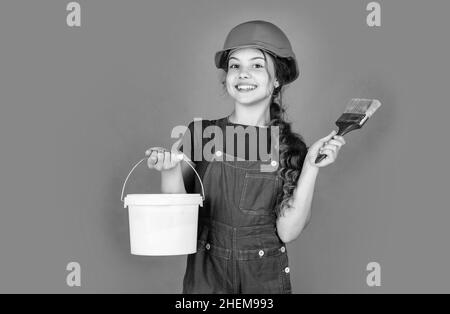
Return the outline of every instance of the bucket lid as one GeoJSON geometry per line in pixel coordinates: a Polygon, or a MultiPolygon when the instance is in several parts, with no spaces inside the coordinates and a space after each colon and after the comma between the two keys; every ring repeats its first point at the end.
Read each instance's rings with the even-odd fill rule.
{"type": "Polygon", "coordinates": [[[183,194],[129,194],[125,197],[124,202],[124,207],[131,205],[151,206],[152,205],[198,205],[203,206],[203,200],[201,194],[191,194],[185,193],[183,194]]]}

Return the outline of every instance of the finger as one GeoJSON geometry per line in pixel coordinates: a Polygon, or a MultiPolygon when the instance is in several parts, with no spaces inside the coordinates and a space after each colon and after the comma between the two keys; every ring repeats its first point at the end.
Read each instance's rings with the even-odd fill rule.
{"type": "Polygon", "coordinates": [[[171,152],[168,151],[166,155],[165,154],[165,158],[167,158],[167,162],[166,166],[171,167],[175,164],[175,155],[171,152]]]}
{"type": "Polygon", "coordinates": [[[329,134],[329,135],[319,140],[319,143],[322,143],[321,149],[322,148],[327,144],[329,143],[327,142],[333,138],[333,136],[338,132],[334,130],[329,134]]]}
{"type": "Polygon", "coordinates": [[[150,153],[150,157],[148,159],[148,166],[151,168],[155,168],[155,167],[158,162],[158,153],[155,151],[154,151],[150,153]]]}
{"type": "Polygon", "coordinates": [[[332,138],[333,138],[333,136],[337,134],[337,131],[333,130],[330,134],[320,140],[323,142],[326,142],[332,138]]]}
{"type": "Polygon", "coordinates": [[[145,153],[146,156],[150,156],[153,151],[157,151],[156,152],[160,150],[164,150],[164,148],[162,147],[152,147],[148,149],[145,153]]]}
{"type": "Polygon", "coordinates": [[[152,160],[153,164],[156,164],[158,161],[158,152],[156,151],[152,151],[150,155],[150,159],[152,160]]]}
{"type": "Polygon", "coordinates": [[[173,163],[177,163],[183,159],[184,157],[183,153],[175,150],[171,152],[172,161],[173,163]]]}
{"type": "Polygon", "coordinates": [[[172,167],[171,161],[172,157],[171,158],[171,153],[166,151],[165,153],[164,151],[164,160],[163,167],[164,169],[168,169],[172,167]]]}
{"type": "Polygon", "coordinates": [[[322,155],[323,154],[327,155],[327,159],[329,158],[333,158],[334,160],[335,154],[334,150],[330,149],[325,149],[322,151],[322,155]]]}
{"type": "Polygon", "coordinates": [[[170,151],[170,162],[171,166],[177,165],[176,164],[180,161],[176,158],[178,157],[177,153],[172,151],[171,153],[170,151]]]}
{"type": "Polygon", "coordinates": [[[157,170],[161,170],[164,163],[164,153],[162,151],[158,151],[157,153],[157,157],[158,159],[156,164],[155,167],[157,170]]]}
{"type": "Polygon", "coordinates": [[[343,143],[337,140],[331,139],[332,140],[328,141],[328,144],[334,145],[340,148],[343,144],[344,145],[343,143]]]}
{"type": "Polygon", "coordinates": [[[152,152],[151,152],[147,162],[149,168],[154,168],[155,164],[156,164],[158,159],[157,154],[157,153],[158,152],[154,151],[152,152]]]}
{"type": "Polygon", "coordinates": [[[322,148],[324,149],[322,150],[329,150],[333,151],[336,156],[340,149],[341,148],[335,145],[329,144],[328,144],[322,148]]]}
{"type": "Polygon", "coordinates": [[[343,136],[340,136],[336,135],[332,138],[335,140],[339,141],[343,144],[347,143],[346,142],[343,136]]]}
{"type": "Polygon", "coordinates": [[[338,148],[337,146],[329,144],[328,144],[322,148],[324,149],[322,150],[330,150],[334,152],[337,152],[338,148]]]}
{"type": "Polygon", "coordinates": [[[148,168],[152,169],[153,167],[154,169],[154,163],[149,157],[147,161],[148,168]]]}
{"type": "Polygon", "coordinates": [[[341,143],[336,143],[330,142],[333,140],[331,140],[328,142],[323,143],[323,144],[320,148],[320,150],[329,149],[333,149],[338,148],[338,150],[341,146],[341,143]]]}
{"type": "Polygon", "coordinates": [[[325,150],[330,150],[335,151],[337,150],[336,146],[332,145],[324,145],[326,146],[322,147],[321,151],[322,155],[325,150]]]}
{"type": "Polygon", "coordinates": [[[150,157],[150,156],[152,153],[152,152],[156,151],[152,148],[149,148],[149,149],[145,151],[145,156],[150,157]]]}

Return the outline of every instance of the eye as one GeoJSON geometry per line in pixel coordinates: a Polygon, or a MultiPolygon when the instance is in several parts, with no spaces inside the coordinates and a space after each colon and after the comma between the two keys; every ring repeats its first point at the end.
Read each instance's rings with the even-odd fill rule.
{"type": "Polygon", "coordinates": [[[257,68],[262,68],[265,67],[261,64],[254,64],[254,67],[257,68]]]}
{"type": "Polygon", "coordinates": [[[234,69],[239,67],[239,65],[237,64],[232,64],[228,67],[231,69],[234,69]]]}

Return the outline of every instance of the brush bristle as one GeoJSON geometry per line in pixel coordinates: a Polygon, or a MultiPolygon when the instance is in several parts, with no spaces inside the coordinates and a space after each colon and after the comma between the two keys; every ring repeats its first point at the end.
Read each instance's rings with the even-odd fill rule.
{"type": "Polygon", "coordinates": [[[381,105],[381,104],[378,100],[374,99],[365,99],[353,98],[355,99],[351,99],[349,103],[345,109],[344,113],[364,114],[368,117],[370,117],[381,105]]]}
{"type": "Polygon", "coordinates": [[[366,113],[366,115],[370,118],[381,105],[381,102],[378,100],[374,99],[373,98],[372,103],[366,113]]]}

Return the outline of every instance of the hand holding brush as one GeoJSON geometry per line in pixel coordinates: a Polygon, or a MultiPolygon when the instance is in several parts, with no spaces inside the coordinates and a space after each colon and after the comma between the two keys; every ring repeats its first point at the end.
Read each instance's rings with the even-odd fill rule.
{"type": "Polygon", "coordinates": [[[339,128],[338,132],[334,131],[328,136],[320,140],[309,149],[312,150],[320,145],[319,152],[314,163],[318,165],[328,156],[330,156],[332,160],[330,163],[334,161],[340,148],[345,142],[342,136],[353,130],[360,129],[381,105],[379,101],[375,99],[365,99],[353,98],[349,103],[343,113],[335,123],[339,128]],[[336,145],[336,149],[332,147],[336,145]]]}
{"type": "Polygon", "coordinates": [[[305,159],[305,163],[307,163],[311,166],[316,167],[323,167],[333,163],[336,159],[340,149],[345,143],[345,139],[341,136],[337,135],[337,131],[333,130],[330,134],[325,137],[320,139],[313,144],[309,147],[307,155],[305,159]],[[318,163],[315,162],[316,158],[322,154],[327,158],[324,158],[318,163]]]}

